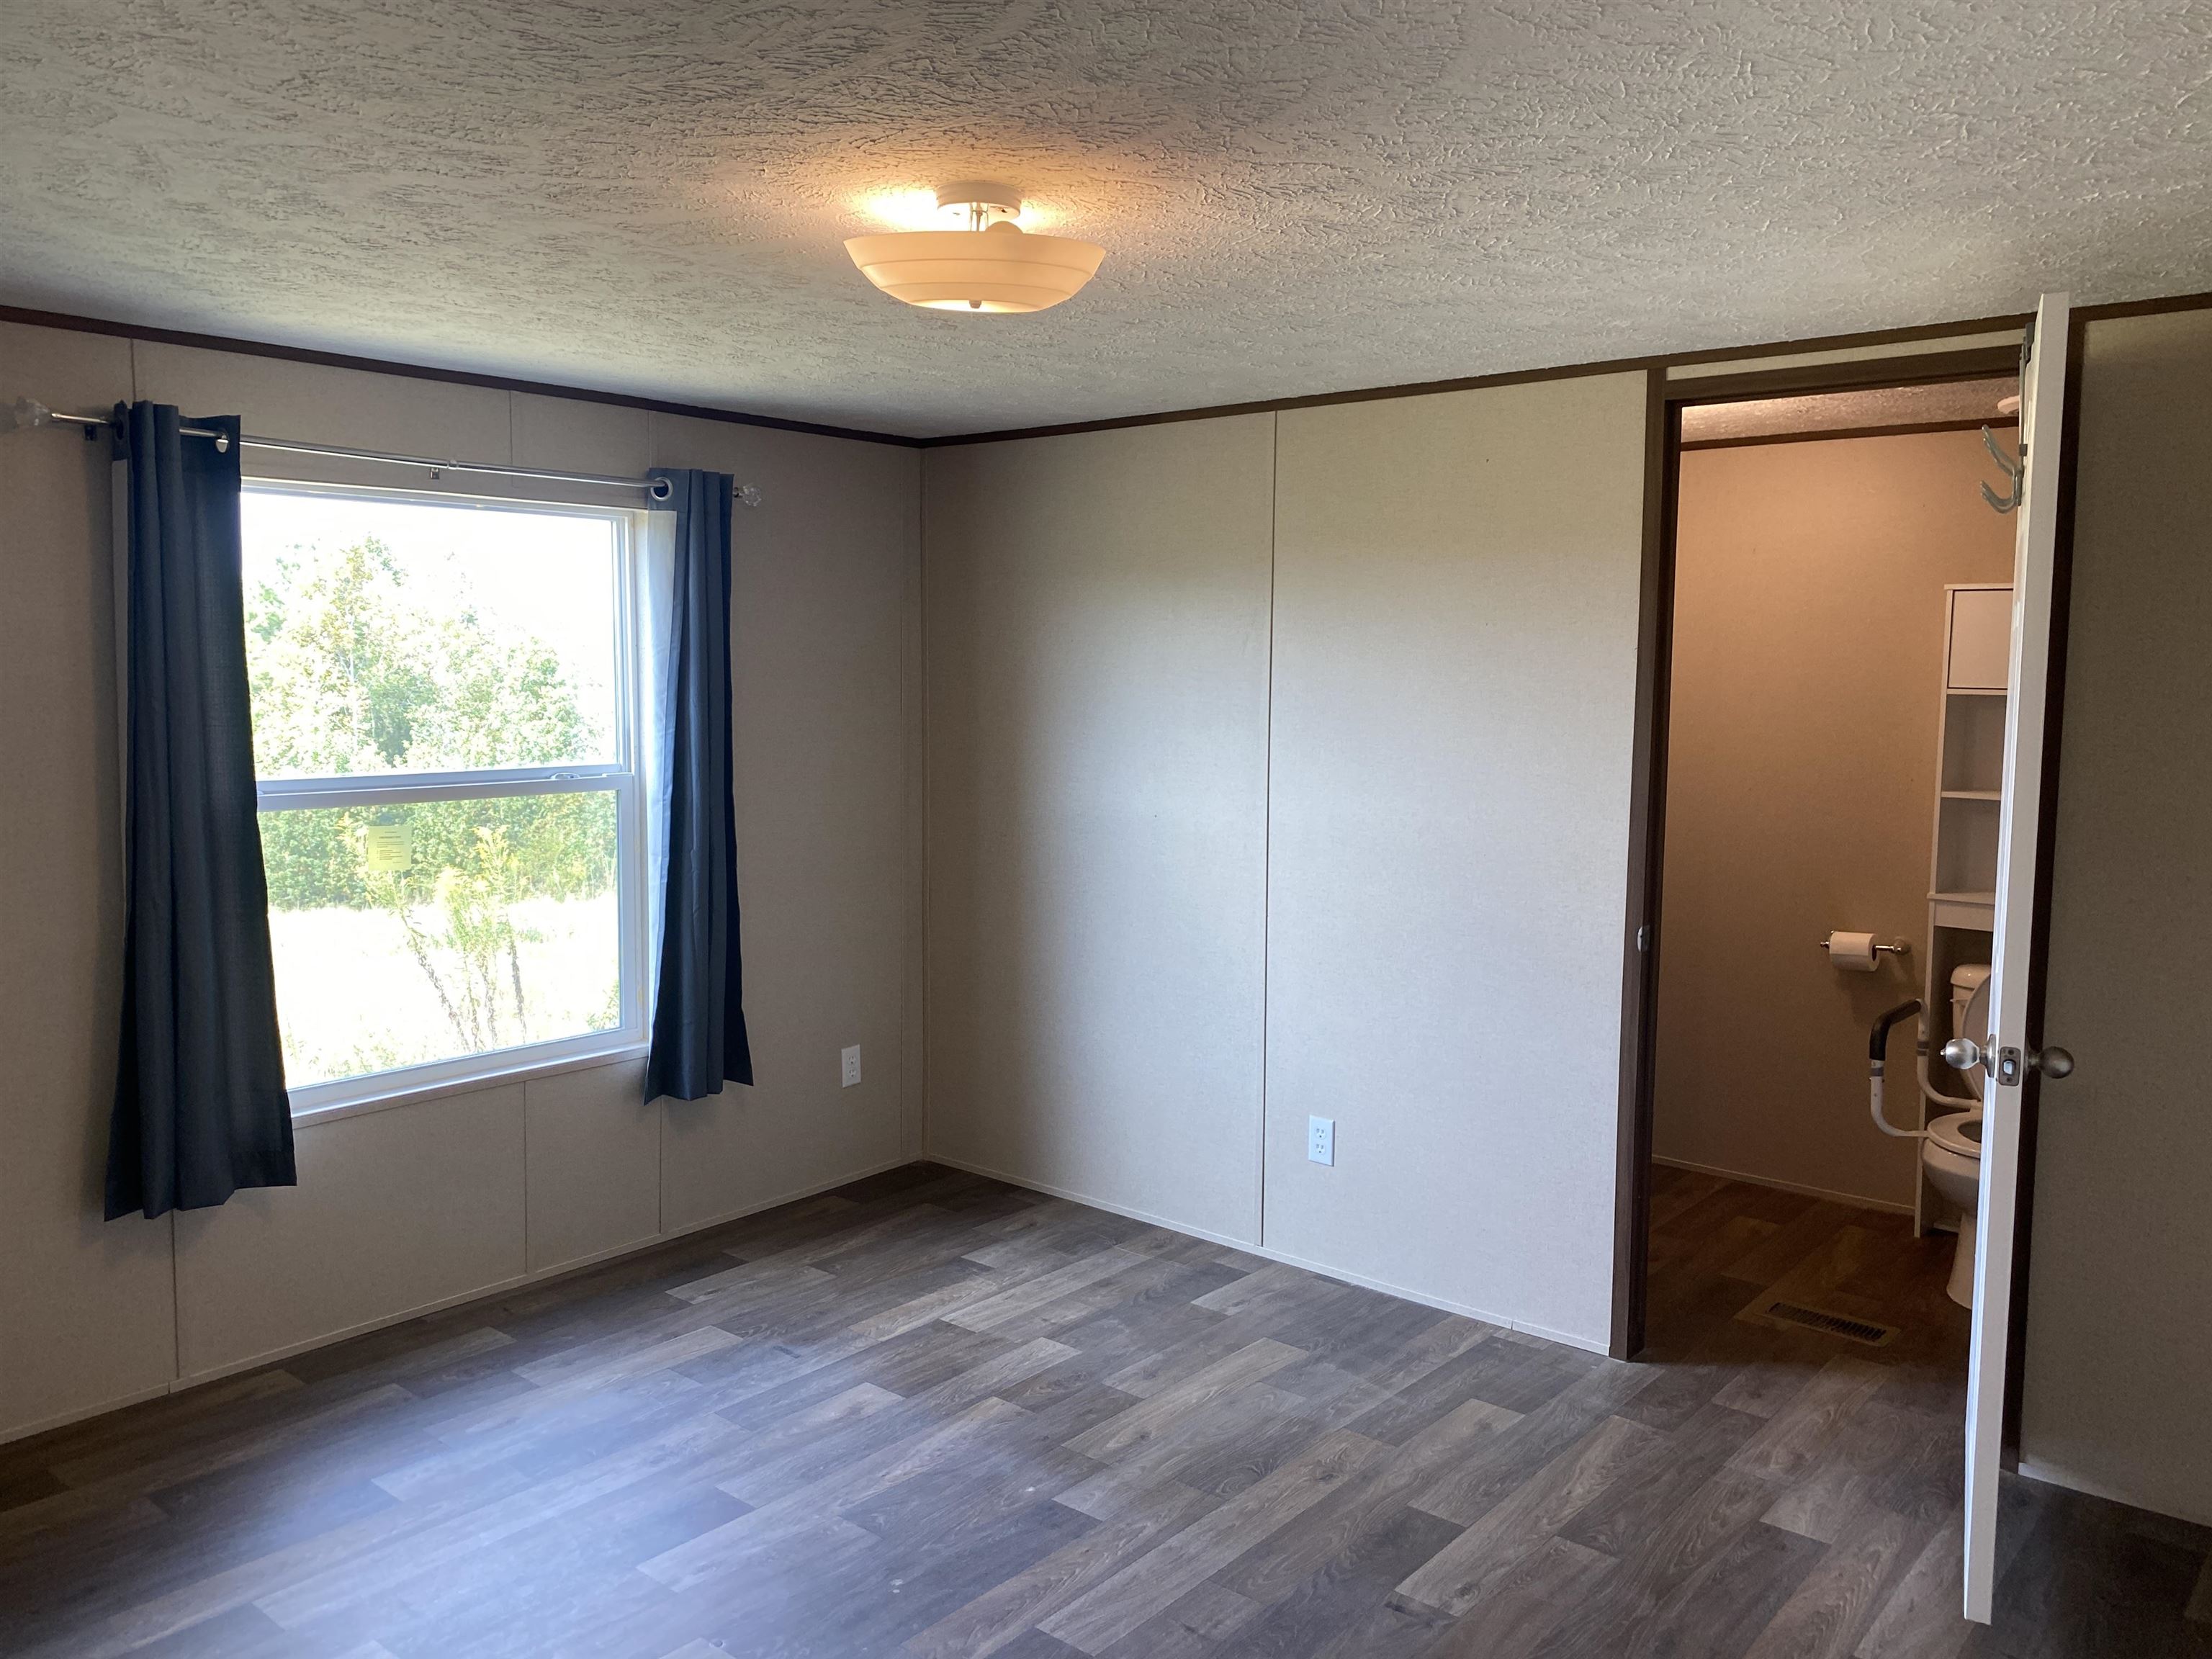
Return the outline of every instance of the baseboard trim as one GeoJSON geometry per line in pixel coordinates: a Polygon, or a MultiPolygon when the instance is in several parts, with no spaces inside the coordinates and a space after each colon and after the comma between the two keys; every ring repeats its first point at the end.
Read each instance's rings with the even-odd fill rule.
{"type": "Polygon", "coordinates": [[[923,1160],[902,1155],[692,1223],[587,1255],[550,1266],[244,1358],[200,1370],[147,1389],[0,1431],[2,1445],[198,1388],[413,1320],[522,1289],[546,1285],[690,1236],[923,1160]]]}
{"type": "Polygon", "coordinates": [[[2016,1473],[2029,1479],[2148,1513],[2162,1515],[2197,1526],[2212,1527],[2212,1504],[2169,1508],[2143,1502],[2142,1498],[2110,1487],[2106,1484],[2075,1475],[2071,1472],[2023,1456],[2019,1461],[2016,1473]]]}
{"type": "Polygon", "coordinates": [[[1456,1302],[1282,1251],[1250,1240],[1217,1232],[1079,1191],[930,1151],[925,1154],[925,1160],[1050,1196],[1060,1198],[1243,1251],[1261,1258],[1422,1305],[1603,1356],[1608,1352],[1607,1341],[1563,1331],[1456,1302]]]}
{"type": "Polygon", "coordinates": [[[1650,1159],[1654,1164],[1796,1194],[1856,1207],[1910,1216],[1915,1212],[1911,1205],[1832,1190],[1656,1154],[1650,1159]]]}
{"type": "Polygon", "coordinates": [[[0,1446],[154,1401],[179,1391],[179,1385],[173,1382],[139,1389],[86,1408],[73,1408],[62,1413],[0,1431],[0,1446]]]}

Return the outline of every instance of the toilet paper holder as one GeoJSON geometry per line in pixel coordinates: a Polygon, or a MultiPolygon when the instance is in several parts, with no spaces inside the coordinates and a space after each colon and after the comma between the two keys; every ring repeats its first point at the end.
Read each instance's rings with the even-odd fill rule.
{"type": "MultiPolygon", "coordinates": [[[[1875,942],[1870,948],[1876,953],[1892,953],[1901,957],[1910,955],[1911,947],[1908,940],[1899,939],[1893,942],[1875,942]]],[[[1826,951],[1832,948],[1834,934],[1819,940],[1819,947],[1826,951]]]]}

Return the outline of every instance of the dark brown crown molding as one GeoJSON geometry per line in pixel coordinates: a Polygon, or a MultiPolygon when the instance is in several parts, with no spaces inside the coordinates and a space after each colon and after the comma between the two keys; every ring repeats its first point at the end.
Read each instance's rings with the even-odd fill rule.
{"type": "Polygon", "coordinates": [[[102,335],[479,387],[562,398],[695,418],[903,447],[920,447],[923,441],[915,437],[766,416],[604,391],[185,331],[149,327],[106,319],[0,305],[0,321],[102,335]]]}
{"type": "Polygon", "coordinates": [[[2212,291],[2072,308],[2072,317],[2086,323],[2212,308],[2212,291]]]}
{"type": "MultiPolygon", "coordinates": [[[[926,438],[920,441],[927,448],[1062,435],[1164,423],[1443,393],[1587,376],[1653,371],[1701,363],[1858,348],[2026,328],[2027,313],[1863,333],[1812,337],[1696,352],[1628,358],[1177,410],[1056,425],[926,438]]],[[[1696,392],[1669,391],[1669,397],[1703,399],[1711,387],[1716,398],[1731,396],[1727,388],[1735,377],[1681,383],[1696,392]]],[[[1830,385],[1838,365],[1827,365],[1806,371],[1807,384],[1830,385]]],[[[1984,354],[1963,352],[1944,356],[1982,363],[1984,354]]],[[[1930,378],[1954,378],[1948,362],[1930,378]]],[[[1869,372],[1873,382],[1887,384],[1883,368],[1869,372]]],[[[1997,349],[1998,359],[2009,359],[2006,349],[1997,349]]]]}
{"type": "MultiPolygon", "coordinates": [[[[0,305],[0,320],[453,383],[595,402],[668,414],[904,447],[931,448],[1037,438],[1480,389],[1602,374],[1666,370],[1695,364],[1872,347],[2026,327],[2030,313],[2005,314],[1880,331],[1800,338],[1694,352],[1642,356],[1057,424],[918,438],[565,386],[0,305]]],[[[1745,397],[1755,386],[1769,396],[1784,388],[1783,371],[1748,371],[1743,375],[1680,381],[1667,388],[1670,402],[1745,397]]],[[[2075,308],[2075,318],[2093,321],[2212,307],[2212,291],[2075,308]]],[[[1923,379],[1964,378],[1975,361],[1996,362],[2002,352],[1933,355],[1912,368],[1923,379]]],[[[1841,365],[1812,366],[1804,376],[1807,384],[1833,390],[1841,365]]],[[[1870,366],[1870,384],[1895,384],[1899,362],[1870,366]]]]}
{"type": "MultiPolygon", "coordinates": [[[[1694,352],[1643,356],[1237,404],[1214,405],[1085,422],[929,437],[919,441],[924,448],[1005,441],[1478,389],[1583,376],[1669,369],[1695,364],[1879,346],[2002,331],[2024,330],[2033,313],[2020,313],[1871,331],[1799,338],[1694,352]]],[[[2088,321],[2212,307],[2212,292],[2075,308],[2074,314],[2088,321]]],[[[2009,360],[2008,350],[1931,355],[1922,379],[1966,378],[2009,360]]],[[[1686,381],[1668,390],[1671,399],[1688,401],[1744,395],[1730,388],[1738,376],[1686,381]]],[[[1806,385],[1833,390],[1848,365],[1810,366],[1802,376],[1806,385]]],[[[1869,385],[1901,384],[1897,372],[1907,360],[1893,360],[1869,368],[1869,385]]]]}

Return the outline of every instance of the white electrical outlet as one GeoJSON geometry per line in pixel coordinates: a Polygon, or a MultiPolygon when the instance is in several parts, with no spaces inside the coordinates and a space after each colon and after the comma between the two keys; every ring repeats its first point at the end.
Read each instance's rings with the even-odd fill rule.
{"type": "Polygon", "coordinates": [[[858,1044],[844,1048],[842,1051],[842,1086],[850,1087],[859,1085],[862,1079],[861,1048],[858,1044]]]}
{"type": "Polygon", "coordinates": [[[1334,1122],[1333,1119],[1313,1116],[1309,1119],[1309,1129],[1307,1155],[1310,1162],[1333,1167],[1334,1122]]]}

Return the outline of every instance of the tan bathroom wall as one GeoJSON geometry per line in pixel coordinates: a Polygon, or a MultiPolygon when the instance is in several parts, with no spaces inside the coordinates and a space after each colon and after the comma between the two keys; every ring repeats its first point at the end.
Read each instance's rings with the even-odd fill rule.
{"type": "MultiPolygon", "coordinates": [[[[1867,1204],[1911,1207],[1915,1146],[1878,1134],[1867,1117],[1866,1033],[1875,1014],[1921,991],[1947,583],[2009,580],[2013,520],[1990,512],[1974,486],[1994,473],[1976,433],[1964,431],[1691,450],[1682,455],[1659,975],[1655,1152],[1662,1159],[1867,1204]],[[1817,943],[1835,928],[1910,939],[1914,956],[1871,975],[1837,971],[1817,943]]],[[[1910,1030],[1897,1036],[1893,1070],[1909,1077],[1910,1030]]],[[[1890,1116],[1909,1120],[1912,1090],[1900,1080],[1890,1116]]]]}

